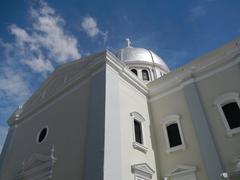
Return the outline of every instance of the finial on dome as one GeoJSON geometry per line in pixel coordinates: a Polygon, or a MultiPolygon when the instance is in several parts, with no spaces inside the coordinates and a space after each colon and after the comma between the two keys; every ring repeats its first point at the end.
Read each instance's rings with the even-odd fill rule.
{"type": "Polygon", "coordinates": [[[132,47],[131,44],[132,44],[129,38],[126,38],[127,43],[127,47],[132,47]]]}

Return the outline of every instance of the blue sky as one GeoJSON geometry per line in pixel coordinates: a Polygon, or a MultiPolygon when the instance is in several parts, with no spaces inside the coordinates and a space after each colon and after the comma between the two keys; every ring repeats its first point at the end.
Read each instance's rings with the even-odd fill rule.
{"type": "Polygon", "coordinates": [[[4,140],[7,130],[6,120],[19,104],[23,104],[26,100],[40,85],[47,76],[59,65],[84,56],[106,49],[113,51],[126,46],[125,38],[130,37],[133,47],[144,47],[152,50],[163,58],[172,70],[189,62],[195,58],[220,46],[240,36],[240,1],[236,0],[177,0],[173,1],[165,0],[132,0],[122,1],[75,0],[62,1],[56,0],[37,0],[33,1],[29,0],[9,0],[1,3],[0,10],[0,121],[0,145],[4,140]]]}

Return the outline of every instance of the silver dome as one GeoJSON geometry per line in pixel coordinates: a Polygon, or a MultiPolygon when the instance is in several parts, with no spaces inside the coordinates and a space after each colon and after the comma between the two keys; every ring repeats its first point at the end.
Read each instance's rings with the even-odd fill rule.
{"type": "Polygon", "coordinates": [[[128,64],[138,63],[149,64],[153,64],[154,62],[154,66],[158,66],[163,70],[167,72],[169,72],[169,69],[165,62],[164,62],[162,58],[161,58],[157,55],[151,51],[143,48],[139,48],[127,47],[125,48],[123,48],[117,51],[115,54],[119,59],[127,63],[128,64]]]}

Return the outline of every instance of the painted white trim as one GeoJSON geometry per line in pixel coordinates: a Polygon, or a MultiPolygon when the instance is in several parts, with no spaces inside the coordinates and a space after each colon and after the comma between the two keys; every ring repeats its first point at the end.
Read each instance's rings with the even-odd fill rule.
{"type": "Polygon", "coordinates": [[[149,82],[153,80],[151,76],[151,73],[150,68],[146,67],[145,67],[141,69],[142,80],[145,82],[149,82]],[[143,77],[143,70],[146,70],[148,75],[149,80],[144,80],[143,77]]]}
{"type": "Polygon", "coordinates": [[[149,180],[151,179],[147,178],[137,175],[136,174],[134,179],[137,180],[149,180]]]}
{"type": "Polygon", "coordinates": [[[133,140],[133,146],[134,148],[143,152],[146,153],[148,149],[146,144],[145,133],[144,129],[145,127],[145,120],[143,116],[137,112],[131,112],[130,115],[132,123],[133,140]],[[141,144],[137,142],[136,143],[135,133],[135,129],[134,120],[138,121],[141,125],[142,138],[142,142],[144,143],[141,144]]]}
{"type": "Polygon", "coordinates": [[[230,127],[227,120],[223,110],[222,107],[227,104],[232,102],[236,102],[240,109],[240,102],[239,93],[237,92],[230,92],[223,94],[216,98],[214,102],[215,106],[216,105],[219,112],[224,125],[227,131],[227,135],[231,137],[234,134],[240,133],[240,127],[232,129],[230,127]]]}
{"type": "Polygon", "coordinates": [[[148,66],[150,67],[157,68],[165,73],[169,73],[170,71],[171,70],[167,69],[164,67],[156,63],[154,63],[154,67],[153,67],[153,63],[152,62],[140,61],[124,61],[125,64],[129,66],[144,66],[144,67],[148,66]]]}
{"type": "Polygon", "coordinates": [[[15,119],[17,122],[20,117],[23,111],[23,106],[19,106],[14,113],[15,119]]]}
{"type": "Polygon", "coordinates": [[[168,116],[162,119],[161,123],[163,127],[164,136],[166,143],[167,147],[166,151],[167,153],[171,153],[175,151],[181,150],[185,150],[186,148],[186,147],[183,134],[180,121],[180,116],[178,115],[168,115],[168,116]],[[174,147],[170,147],[169,136],[168,138],[167,127],[169,125],[173,124],[176,123],[178,125],[178,129],[179,131],[182,144],[174,147]]]}
{"type": "Polygon", "coordinates": [[[156,78],[154,74],[155,69],[153,68],[158,68],[156,69],[163,74],[166,74],[170,71],[165,71],[163,70],[159,67],[154,65],[154,67],[153,66],[152,64],[148,65],[150,64],[132,64],[126,63],[127,67],[130,69],[136,69],[138,71],[138,75],[139,79],[141,79],[143,82],[148,83],[157,79],[161,77],[162,75],[156,71],[156,76],[157,76],[156,78]],[[142,70],[145,69],[148,71],[149,75],[149,81],[147,81],[143,80],[142,75],[142,70]]]}
{"type": "Polygon", "coordinates": [[[206,63],[201,67],[197,68],[193,66],[186,68],[187,69],[182,68],[182,71],[177,72],[173,72],[168,75],[164,78],[159,79],[148,84],[149,90],[149,102],[153,102],[163,97],[173,93],[180,90],[185,86],[192,83],[193,82],[198,82],[203,80],[214,75],[234,66],[240,63],[240,54],[235,52],[235,53],[228,55],[228,57],[222,57],[214,59],[212,63],[209,58],[210,63],[206,63]]]}
{"type": "Polygon", "coordinates": [[[152,75],[150,69],[150,67],[145,67],[147,66],[143,67],[145,66],[128,66],[129,70],[132,71],[130,70],[135,69],[137,71],[137,75],[136,76],[141,80],[144,82],[149,82],[153,80],[152,75]],[[149,80],[144,80],[143,81],[142,70],[146,70],[148,73],[149,80]]]}
{"type": "Polygon", "coordinates": [[[136,70],[138,75],[137,76],[139,79],[145,83],[146,83],[150,82],[154,80],[153,75],[151,72],[151,68],[153,67],[147,66],[127,66],[130,71],[133,69],[134,69],[136,70]],[[148,72],[149,80],[143,80],[142,71],[142,70],[146,70],[148,72]]]}
{"type": "Polygon", "coordinates": [[[142,163],[140,164],[136,164],[131,166],[131,170],[133,174],[134,172],[135,180],[139,179],[148,180],[152,179],[152,175],[156,172],[146,163],[142,163]]]}
{"type": "Polygon", "coordinates": [[[181,175],[191,173],[195,173],[197,170],[196,166],[195,166],[179,165],[178,166],[169,172],[167,176],[170,177],[178,175],[181,175]]]}
{"type": "Polygon", "coordinates": [[[149,94],[148,93],[148,89],[146,85],[142,80],[135,76],[123,62],[119,61],[119,59],[112,54],[113,53],[107,51],[106,61],[109,66],[110,64],[112,68],[116,70],[123,79],[128,82],[138,90],[145,95],[149,94]]]}
{"type": "Polygon", "coordinates": [[[133,147],[138,150],[143,151],[141,152],[147,153],[148,149],[148,148],[143,145],[139,143],[134,141],[133,143],[133,147]]]}
{"type": "MultiPolygon", "coordinates": [[[[130,71],[123,62],[119,61],[117,57],[115,57],[110,51],[106,51],[84,58],[80,61],[75,61],[61,66],[56,69],[53,73],[43,84],[28,100],[24,105],[29,106],[29,104],[34,107],[29,110],[25,108],[23,111],[22,116],[17,119],[17,121],[11,116],[8,120],[8,124],[13,127],[14,125],[22,122],[24,120],[29,118],[27,117],[34,115],[44,108],[44,106],[53,103],[57,100],[62,98],[80,84],[84,83],[93,76],[107,67],[105,66],[110,66],[119,73],[119,74],[123,79],[134,87],[143,94],[147,96],[148,90],[144,82],[142,81],[131,72],[130,71]],[[70,79],[62,86],[53,94],[50,96],[45,98],[40,102],[38,101],[34,102],[37,98],[41,97],[42,90],[47,88],[49,84],[50,84],[61,75],[63,75],[67,75],[64,70],[64,68],[67,68],[76,63],[87,62],[89,62],[86,70],[81,71],[76,75],[70,79]]],[[[64,76],[62,78],[64,82],[64,76]]]]}

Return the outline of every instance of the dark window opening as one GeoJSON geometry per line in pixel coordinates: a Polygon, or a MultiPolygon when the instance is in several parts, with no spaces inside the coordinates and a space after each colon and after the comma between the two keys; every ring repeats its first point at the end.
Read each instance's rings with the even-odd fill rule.
{"type": "Polygon", "coordinates": [[[143,144],[142,134],[142,130],[141,123],[139,121],[135,120],[134,121],[135,138],[135,141],[141,144],[143,144]]]}
{"type": "Polygon", "coordinates": [[[136,69],[131,69],[131,70],[137,77],[138,73],[136,69]]]}
{"type": "Polygon", "coordinates": [[[143,80],[145,80],[149,81],[149,75],[147,70],[142,70],[142,74],[143,80]]]}
{"type": "Polygon", "coordinates": [[[223,106],[222,107],[224,113],[230,128],[231,129],[237,128],[240,127],[240,109],[237,103],[236,102],[233,102],[229,103],[223,106]]]}
{"type": "Polygon", "coordinates": [[[41,143],[46,137],[48,129],[47,128],[43,128],[40,133],[38,137],[38,142],[41,143]]]}
{"type": "Polygon", "coordinates": [[[181,145],[182,143],[182,142],[178,126],[178,124],[176,123],[172,124],[167,126],[167,131],[169,142],[170,148],[181,145]]]}

